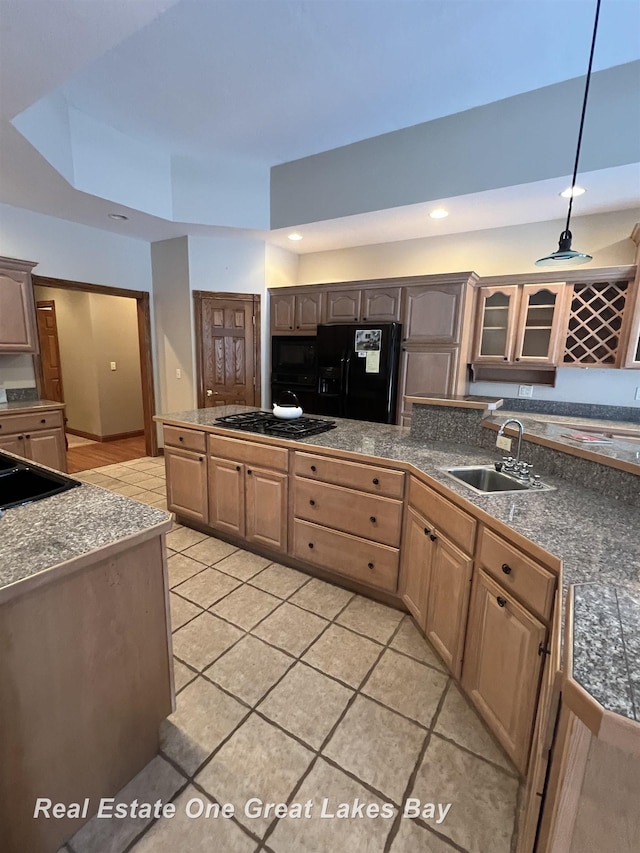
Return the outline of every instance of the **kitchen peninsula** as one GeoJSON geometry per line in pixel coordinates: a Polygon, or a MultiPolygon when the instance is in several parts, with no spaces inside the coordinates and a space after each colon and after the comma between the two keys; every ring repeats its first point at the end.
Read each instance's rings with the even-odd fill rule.
{"type": "MultiPolygon", "coordinates": [[[[445,473],[442,468],[493,463],[499,453],[453,441],[437,441],[438,433],[420,434],[417,418],[411,428],[337,419],[335,429],[297,442],[223,427],[215,419],[252,410],[231,406],[158,416],[164,427],[168,504],[182,522],[209,531],[241,546],[409,611],[526,780],[526,805],[518,851],[532,851],[561,687],[561,647],[564,592],[575,585],[597,582],[624,591],[637,606],[640,601],[640,552],[637,507],[555,477],[543,477],[554,490],[538,493],[478,494],[445,473]]],[[[590,653],[591,681],[603,686],[594,702],[632,728],[634,749],[638,749],[638,722],[631,714],[629,679],[609,680],[609,659],[604,638],[590,653]]],[[[635,819],[623,803],[623,826],[635,819]]],[[[585,622],[572,625],[574,643],[585,622]]],[[[594,723],[592,734],[596,739],[600,730],[594,723]]]]}
{"type": "Polygon", "coordinates": [[[174,698],[164,538],[172,523],[167,513],[84,483],[59,495],[5,511],[0,520],[0,821],[3,849],[10,853],[52,853],[81,826],[73,816],[50,820],[33,818],[36,797],[46,797],[55,803],[90,802],[89,818],[101,797],[113,796],[157,754],[159,725],[174,709],[174,698]]]}

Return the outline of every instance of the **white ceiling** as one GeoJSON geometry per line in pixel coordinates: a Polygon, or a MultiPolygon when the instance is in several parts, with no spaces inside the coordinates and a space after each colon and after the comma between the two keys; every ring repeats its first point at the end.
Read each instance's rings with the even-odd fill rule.
{"type": "MultiPolygon", "coordinates": [[[[173,222],[129,209],[130,222],[115,224],[106,215],[120,207],[69,185],[9,122],[21,112],[48,97],[64,98],[69,106],[155,150],[172,155],[271,166],[585,74],[595,0],[172,0],[0,0],[0,201],[150,240],[190,233],[250,233],[242,230],[173,222]]],[[[294,245],[281,232],[250,232],[294,251],[302,252],[562,217],[565,202],[557,197],[557,181],[442,200],[452,213],[448,220],[426,221],[424,204],[303,227],[304,241],[294,245]]],[[[636,0],[603,0],[594,68],[598,70],[640,58],[640,3],[636,0]]],[[[576,215],[638,204],[638,171],[626,166],[589,175],[589,192],[576,205],[576,215]]]]}

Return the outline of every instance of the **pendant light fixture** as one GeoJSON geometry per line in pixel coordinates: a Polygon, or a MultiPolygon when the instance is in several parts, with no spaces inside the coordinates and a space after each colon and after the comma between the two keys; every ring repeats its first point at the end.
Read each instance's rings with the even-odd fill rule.
{"type": "Polygon", "coordinates": [[[580,122],[574,168],[569,198],[568,213],[564,231],[560,234],[558,250],[546,256],[539,259],[535,262],[537,266],[575,266],[586,263],[592,260],[592,256],[586,253],[572,250],[572,235],[569,228],[578,168],[584,123],[585,119],[596,38],[600,10],[601,0],[597,0],[593,32],[580,122]]]}

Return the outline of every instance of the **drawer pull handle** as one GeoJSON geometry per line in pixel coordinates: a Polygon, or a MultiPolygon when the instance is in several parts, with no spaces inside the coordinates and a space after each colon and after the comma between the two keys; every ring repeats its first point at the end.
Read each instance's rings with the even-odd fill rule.
{"type": "Polygon", "coordinates": [[[373,562],[369,562],[368,564],[368,568],[371,570],[375,569],[373,568],[375,567],[373,562]]]}
{"type": "Polygon", "coordinates": [[[314,499],[310,499],[309,503],[311,507],[312,506],[315,506],[315,502],[316,503],[314,499]]]}
{"type": "Polygon", "coordinates": [[[42,424],[46,424],[46,419],[44,418],[40,420],[41,425],[42,424]]]}
{"type": "Polygon", "coordinates": [[[184,437],[183,436],[179,436],[179,441],[182,442],[184,441],[184,437]]]}
{"type": "Polygon", "coordinates": [[[314,544],[310,542],[309,544],[308,542],[308,545],[309,549],[313,549],[314,548],[314,544]]]}
{"type": "Polygon", "coordinates": [[[378,485],[379,483],[379,479],[374,477],[372,481],[374,485],[378,485]]]}
{"type": "Polygon", "coordinates": [[[311,470],[312,472],[316,472],[316,467],[315,465],[311,465],[311,470]]]}
{"type": "Polygon", "coordinates": [[[241,472],[241,467],[240,465],[236,465],[235,468],[235,470],[239,472],[240,470],[241,472]]]}
{"type": "Polygon", "coordinates": [[[505,601],[507,600],[500,596],[497,596],[497,601],[498,605],[502,608],[504,608],[507,602],[505,601]]]}
{"type": "Polygon", "coordinates": [[[431,533],[429,536],[430,540],[433,542],[435,542],[437,540],[437,536],[436,535],[431,533]]]}
{"type": "Polygon", "coordinates": [[[501,568],[502,568],[503,573],[507,575],[511,574],[512,570],[512,569],[508,564],[504,563],[503,563],[501,568]]]}
{"type": "Polygon", "coordinates": [[[377,523],[376,522],[376,518],[375,516],[371,516],[370,518],[370,522],[373,524],[377,523]]]}

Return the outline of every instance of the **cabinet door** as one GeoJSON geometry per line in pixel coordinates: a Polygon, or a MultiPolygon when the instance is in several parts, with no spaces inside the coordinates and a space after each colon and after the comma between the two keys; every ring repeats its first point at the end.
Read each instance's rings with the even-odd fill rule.
{"type": "Polygon", "coordinates": [[[526,773],[538,699],[543,658],[540,650],[545,647],[546,627],[510,597],[480,569],[475,577],[465,647],[465,656],[462,679],[463,686],[476,707],[523,775],[526,773]]]}
{"type": "Polygon", "coordinates": [[[639,265],[635,281],[625,304],[624,317],[623,323],[629,328],[626,350],[622,364],[625,368],[640,368],[640,267],[639,265]]]}
{"type": "Polygon", "coordinates": [[[458,678],[461,670],[467,614],[471,589],[471,582],[473,561],[438,532],[431,568],[428,595],[426,622],[426,635],[454,675],[458,678]]]}
{"type": "Polygon", "coordinates": [[[208,516],[207,481],[207,467],[205,455],[193,452],[165,448],[165,458],[167,493],[167,504],[169,509],[179,515],[206,523],[208,516]]]}
{"type": "Polygon", "coordinates": [[[63,429],[53,429],[51,430],[40,430],[25,435],[26,443],[26,454],[33,462],[41,464],[59,471],[66,472],[66,452],[63,429]]]}
{"type": "Polygon", "coordinates": [[[367,289],[362,292],[362,304],[361,306],[363,322],[392,322],[400,320],[401,312],[401,287],[386,289],[367,289]]]}
{"type": "Polygon", "coordinates": [[[246,494],[246,540],[283,552],[287,550],[287,489],[288,475],[259,468],[247,467],[245,480],[246,494]]]}
{"type": "Polygon", "coordinates": [[[409,416],[410,406],[404,404],[404,397],[422,393],[429,393],[437,395],[448,395],[457,393],[459,351],[457,347],[442,348],[416,349],[404,349],[401,355],[399,396],[398,408],[400,418],[409,416]]]}
{"type": "Polygon", "coordinates": [[[477,296],[476,335],[473,359],[476,362],[508,362],[512,360],[515,339],[519,290],[518,285],[504,286],[479,287],[477,296]]]}
{"type": "Polygon", "coordinates": [[[295,294],[290,294],[274,295],[272,292],[270,297],[271,323],[271,331],[277,333],[285,333],[294,330],[295,322],[295,294]]]}
{"type": "Polygon", "coordinates": [[[464,287],[461,283],[452,285],[407,287],[403,317],[403,329],[404,339],[415,343],[436,344],[456,344],[460,342],[464,287]]]}
{"type": "Polygon", "coordinates": [[[295,299],[295,321],[296,331],[315,332],[318,324],[322,322],[322,312],[324,296],[323,292],[306,293],[296,294],[295,299]]]}
{"type": "Polygon", "coordinates": [[[356,322],[360,320],[361,312],[361,290],[342,290],[340,291],[329,291],[326,295],[327,299],[326,318],[326,322],[356,322]]]}
{"type": "Polygon", "coordinates": [[[31,277],[29,273],[16,270],[0,270],[0,352],[15,353],[21,352],[32,353],[37,352],[37,339],[35,329],[35,313],[31,283],[31,277]]]}
{"type": "Polygon", "coordinates": [[[27,449],[26,442],[23,434],[16,434],[12,435],[7,435],[0,437],[0,451],[5,450],[22,457],[26,457],[27,449]]]}
{"type": "Polygon", "coordinates": [[[515,362],[550,364],[557,363],[564,316],[565,293],[570,286],[562,283],[539,285],[523,285],[521,294],[514,357],[515,362]]]}
{"type": "Polygon", "coordinates": [[[426,625],[427,595],[434,546],[430,536],[434,535],[431,524],[422,516],[409,507],[406,512],[400,571],[399,587],[402,600],[416,620],[419,626],[424,630],[426,625]]]}
{"type": "Polygon", "coordinates": [[[209,456],[209,524],[213,527],[243,538],[245,534],[245,502],[244,479],[244,465],[228,460],[209,456]]]}

